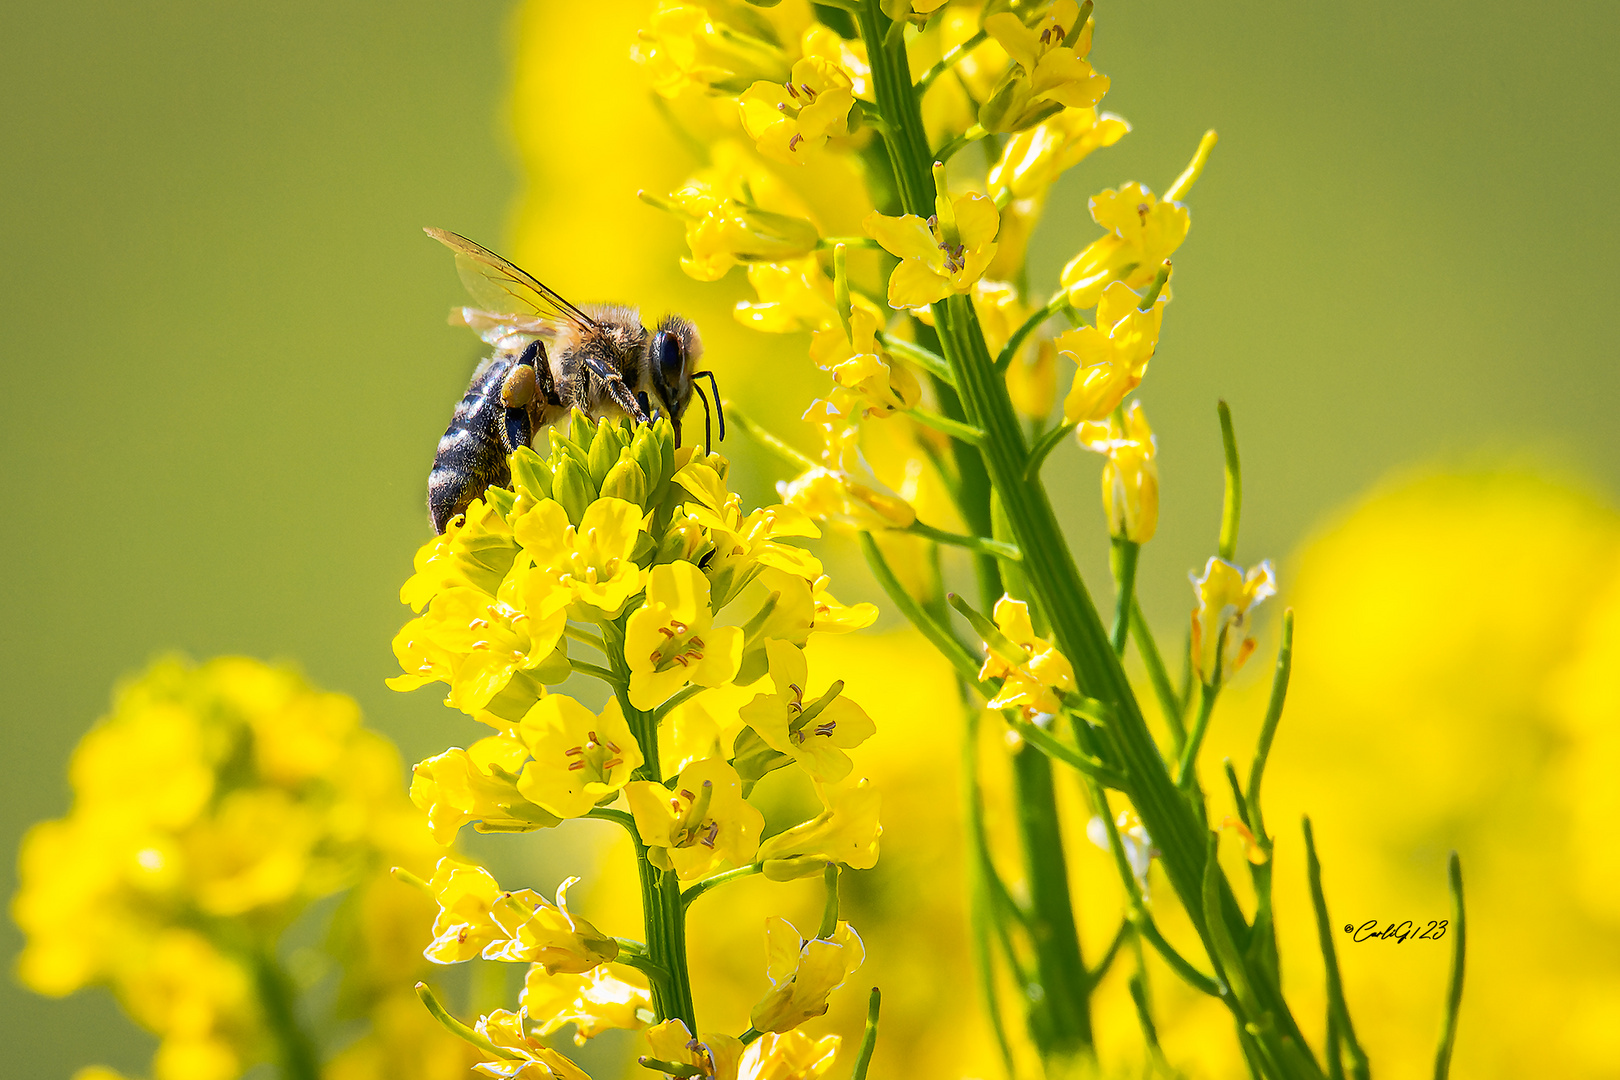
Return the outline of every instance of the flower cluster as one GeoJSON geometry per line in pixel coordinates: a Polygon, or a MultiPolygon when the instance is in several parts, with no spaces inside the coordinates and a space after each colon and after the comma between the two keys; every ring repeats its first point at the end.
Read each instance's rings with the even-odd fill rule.
{"type": "MultiPolygon", "coordinates": [[[[530,889],[506,890],[483,868],[447,854],[424,885],[440,908],[426,957],[440,964],[482,958],[531,965],[519,1012],[486,1015],[476,1028],[503,1056],[480,1067],[486,1074],[567,1075],[529,1036],[572,1024],[580,1042],[603,1030],[692,1020],[682,938],[667,927],[685,905],[681,887],[701,892],[734,875],[761,872],[777,880],[875,865],[878,839],[877,794],[856,773],[850,754],[875,732],[873,721],[835,677],[812,678],[805,646],[814,634],[857,630],[876,618],[872,605],[843,606],[830,594],[820,561],[790,541],[819,535],[814,522],[790,504],[746,512],[727,486],[727,459],[677,444],[670,424],[591,423],[576,411],[567,431],[552,430],[547,455],[525,448],[511,456],[511,487],[490,489],[420,551],[400,596],[419,611],[394,640],[403,672],[391,685],[406,691],[436,681],[447,685],[446,703],[494,729],[492,735],[418,763],[410,794],[446,845],[466,823],[484,832],[523,832],[586,816],[615,820],[634,836],[641,855],[648,941],[625,944],[568,910],[565,881],[552,902],[530,889]],[[747,798],[766,774],[795,764],[809,774],[825,810],[761,842],[765,816],[747,798]],[[735,711],[735,723],[716,722],[679,761],[660,761],[659,728],[697,710],[699,694],[754,684],[757,691],[735,711]],[[599,708],[554,688],[584,674],[610,691],[599,708]]],[[[825,939],[793,940],[806,959],[784,968],[776,924],[769,930],[771,990],[759,1008],[779,1034],[824,1010],[826,995],[860,963],[859,939],[841,922],[825,939]],[[845,958],[830,976],[826,950],[845,958]]],[[[805,1056],[799,1040],[756,1045],[740,1057],[744,1075],[779,1075],[780,1062],[805,1056]]]]}
{"type": "Polygon", "coordinates": [[[399,783],[399,758],[387,740],[363,728],[353,700],[312,690],[295,673],[246,659],[223,657],[196,668],[178,660],[164,660],[122,689],[111,713],[85,736],[74,752],[70,772],[75,798],[68,817],[35,825],[23,843],[13,915],[27,937],[17,970],[29,988],[55,997],[95,983],[109,986],[134,1019],[160,1037],[152,1072],[158,1080],[231,1080],[260,1060],[319,1052],[314,1042],[272,1021],[296,989],[275,958],[279,935],[315,901],[349,889],[350,917],[337,919],[331,955],[346,958],[349,1008],[372,1019],[373,1030],[330,1062],[334,1075],[427,1076],[466,1062],[463,1047],[415,1019],[400,1025],[392,1019],[418,965],[388,954],[388,932],[401,925],[426,926],[430,908],[387,876],[391,865],[424,866],[433,848],[399,783]],[[397,1061],[389,1046],[416,1042],[416,1061],[397,1061]]]}

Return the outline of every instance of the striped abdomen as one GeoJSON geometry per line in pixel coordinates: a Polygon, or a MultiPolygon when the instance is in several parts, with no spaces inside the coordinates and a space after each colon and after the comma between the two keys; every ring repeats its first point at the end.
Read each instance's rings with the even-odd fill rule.
{"type": "Polygon", "coordinates": [[[495,357],[476,372],[466,394],[457,405],[448,428],[440,440],[428,482],[428,505],[435,532],[443,533],[448,523],[491,485],[503,486],[509,481],[508,450],[502,437],[507,412],[501,400],[501,384],[518,358],[508,355],[495,357]]]}

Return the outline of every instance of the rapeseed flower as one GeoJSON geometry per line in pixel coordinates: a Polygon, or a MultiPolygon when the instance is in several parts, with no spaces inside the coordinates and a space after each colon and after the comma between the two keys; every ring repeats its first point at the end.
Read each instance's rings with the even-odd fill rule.
{"type": "Polygon", "coordinates": [[[574,1043],[581,1045],[605,1029],[639,1029],[653,1016],[647,978],[638,971],[619,964],[603,964],[583,973],[548,973],[542,965],[535,964],[528,970],[520,998],[520,1012],[529,1018],[534,1033],[543,1036],[552,1034],[571,1022],[575,1027],[574,1043]]]}
{"type": "Polygon", "coordinates": [[[836,1035],[826,1035],[816,1040],[797,1030],[780,1033],[766,1033],[748,1046],[738,1062],[738,1080],[815,1080],[826,1075],[832,1068],[842,1039],[836,1035]]]}
{"type": "Polygon", "coordinates": [[[818,785],[817,791],[825,809],[815,818],[781,832],[761,843],[757,857],[767,877],[783,881],[819,872],[831,862],[855,869],[870,869],[878,859],[878,840],[882,830],[878,817],[880,795],[865,779],[856,783],[836,786],[818,785]]]}
{"type": "Polygon", "coordinates": [[[770,676],[776,693],[761,693],[739,710],[739,716],[772,748],[797,760],[817,781],[836,782],[848,776],[854,765],[844,750],[858,746],[873,734],[876,726],[860,706],[842,694],[843,682],[837,681],[819,695],[811,698],[807,676],[808,666],[802,650],[787,642],[771,641],[766,644],[770,676]]]}
{"type": "Polygon", "coordinates": [[[1148,310],[1141,310],[1142,298],[1122,282],[1115,281],[1106,288],[1097,302],[1096,325],[1066,331],[1053,341],[1060,355],[1080,365],[1064,404],[1064,421],[1071,424],[1104,422],[1140,384],[1157,345],[1166,296],[1162,291],[1148,310]]]}
{"type": "Polygon", "coordinates": [[[692,1036],[689,1030],[680,1019],[671,1019],[649,1028],[644,1035],[655,1060],[696,1068],[702,1080],[736,1080],[744,1046],[734,1037],[722,1034],[705,1034],[701,1040],[692,1036]]]}
{"type": "Polygon", "coordinates": [[[707,757],[683,766],[672,788],[646,781],[633,782],[625,793],[640,836],[654,864],[675,871],[683,882],[699,879],[721,865],[744,866],[752,862],[764,823],[763,814],[744,800],[738,772],[724,760],[707,757]]]}
{"type": "Polygon", "coordinates": [[[993,202],[975,191],[950,199],[944,191],[943,166],[936,166],[936,184],[940,190],[934,214],[925,220],[912,213],[893,218],[873,211],[863,223],[864,230],[885,249],[902,260],[888,279],[888,304],[894,308],[919,309],[952,295],[969,292],[985,271],[995,254],[999,217],[993,202]]]}
{"type": "Polygon", "coordinates": [[[537,1035],[530,1034],[527,1016],[521,1012],[496,1010],[478,1020],[476,1027],[477,1034],[504,1054],[498,1060],[481,1062],[473,1067],[478,1073],[501,1080],[591,1080],[586,1073],[566,1057],[545,1045],[537,1035]]]}
{"type": "Polygon", "coordinates": [[[1080,444],[1088,449],[1106,456],[1102,477],[1103,502],[1111,535],[1140,544],[1149,541],[1156,531],[1159,492],[1156,442],[1139,401],[1132,401],[1124,411],[1123,424],[1113,415],[1105,423],[1085,422],[1075,431],[1080,444]]]}
{"type": "Polygon", "coordinates": [[[801,165],[821,150],[829,138],[848,135],[848,115],[855,102],[852,80],[836,62],[817,56],[808,56],[796,62],[786,82],[756,82],[740,97],[741,123],[764,156],[786,164],[801,165]]]}
{"type": "Polygon", "coordinates": [[[713,627],[709,582],[693,563],[680,561],[655,567],[649,574],[644,604],[630,615],[626,628],[625,653],[631,669],[629,696],[632,704],[639,709],[655,708],[688,683],[711,688],[729,682],[737,672],[743,646],[743,630],[736,626],[713,627]]]}
{"type": "Polygon", "coordinates": [[[775,917],[766,920],[767,972],[773,987],[751,1012],[752,1027],[761,1032],[785,1032],[826,1013],[827,998],[864,960],[864,947],[859,937],[847,923],[839,922],[830,937],[804,939],[786,919],[775,917]]]}
{"type": "Polygon", "coordinates": [[[979,122],[987,131],[1016,133],[1065,107],[1084,109],[1095,105],[1110,87],[1108,77],[1096,74],[1085,58],[1091,51],[1092,21],[1080,22],[1079,5],[1072,0],[1057,0],[1033,26],[1028,26],[1013,12],[999,12],[984,19],[984,28],[1007,52],[1015,63],[979,110],[979,122]]]}
{"type": "Polygon", "coordinates": [[[1051,642],[1035,635],[1027,603],[1005,595],[995,605],[993,616],[999,635],[996,640],[984,642],[986,656],[979,674],[980,681],[1002,679],[1002,689],[986,704],[991,709],[1017,708],[1036,713],[1056,714],[1062,708],[1060,695],[1074,692],[1076,688],[1071,664],[1051,642]]]}
{"type": "Polygon", "coordinates": [[[524,765],[516,786],[523,796],[561,819],[582,816],[601,801],[624,789],[634,770],[643,765],[643,754],[623,715],[617,699],[611,699],[599,715],[565,695],[555,694],[540,700],[523,719],[518,732],[533,759],[524,765]]]}
{"type": "Polygon", "coordinates": [[[1190,575],[1198,600],[1191,617],[1191,647],[1194,672],[1205,685],[1217,685],[1228,680],[1253,652],[1257,644],[1249,634],[1250,610],[1276,592],[1275,572],[1269,559],[1246,571],[1223,559],[1211,557],[1201,577],[1190,575]]]}

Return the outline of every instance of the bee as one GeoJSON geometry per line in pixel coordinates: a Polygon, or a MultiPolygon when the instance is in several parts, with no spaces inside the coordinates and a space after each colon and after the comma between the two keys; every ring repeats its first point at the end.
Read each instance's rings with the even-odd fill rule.
{"type": "Polygon", "coordinates": [[[679,315],[666,315],[651,332],[641,323],[638,309],[614,303],[577,307],[515,265],[458,234],[428,227],[425,232],[454,251],[459,277],[478,306],[453,309],[450,323],[474,329],[496,351],[478,367],[438,446],[427,486],[431,523],[439,533],[490,485],[503,486],[511,480],[507,456],[577,409],[592,418],[627,418],[644,424],[663,416],[671,422],[679,446],[683,416],[695,391],[704,404],[706,449],[710,434],[710,404],[697,379],[709,378],[723,441],[725,424],[714,373],[697,369],[703,347],[695,325],[679,315]]]}

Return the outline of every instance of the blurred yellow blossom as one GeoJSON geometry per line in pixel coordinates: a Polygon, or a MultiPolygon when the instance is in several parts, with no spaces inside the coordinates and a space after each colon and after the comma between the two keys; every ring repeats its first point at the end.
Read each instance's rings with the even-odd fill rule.
{"type": "Polygon", "coordinates": [[[804,939],[786,919],[771,917],[766,924],[767,952],[767,973],[773,987],[754,1008],[751,1015],[752,1027],[763,1032],[785,1032],[827,1012],[827,997],[864,961],[864,948],[859,937],[847,922],[839,922],[830,937],[804,939]]]}
{"type": "Polygon", "coordinates": [[[1191,576],[1198,601],[1192,613],[1191,644],[1194,672],[1204,684],[1223,684],[1251,655],[1257,645],[1249,633],[1251,609],[1276,592],[1276,577],[1270,561],[1264,561],[1245,572],[1242,568],[1217,557],[1210,557],[1202,576],[1191,576]]]}
{"type": "Polygon", "coordinates": [[[841,1040],[840,1036],[830,1035],[815,1039],[796,1030],[783,1033],[766,1033],[747,1047],[739,1061],[738,1080],[814,1080],[827,1074],[833,1066],[841,1040]]]}
{"type": "Polygon", "coordinates": [[[885,417],[914,407],[920,399],[921,387],[914,373],[880,347],[875,338],[880,327],[876,316],[858,304],[850,310],[848,329],[834,324],[817,330],[813,334],[809,354],[816,366],[832,374],[838,385],[855,392],[867,416],[885,417]]]}
{"type": "Polygon", "coordinates": [[[486,1061],[474,1066],[475,1071],[500,1080],[591,1080],[585,1072],[563,1055],[545,1045],[540,1038],[528,1032],[527,1018],[523,1013],[504,1010],[497,1010],[478,1019],[476,1032],[505,1055],[495,1061],[486,1061]]]}
{"type": "Polygon", "coordinates": [[[1089,450],[1105,455],[1107,460],[1102,471],[1102,495],[1111,535],[1140,544],[1149,541],[1155,533],[1158,516],[1158,468],[1156,458],[1156,440],[1147,422],[1140,402],[1133,400],[1124,411],[1124,424],[1111,414],[1105,423],[1083,422],[1075,432],[1080,443],[1089,450]]]}
{"type": "Polygon", "coordinates": [[[738,0],[700,0],[694,4],[664,1],[650,14],[634,55],[647,68],[653,88],[666,97],[676,97],[686,92],[737,93],[756,79],[778,82],[787,77],[792,62],[782,42],[794,41],[807,20],[803,5],[790,3],[780,12],[766,12],[738,0]]]}
{"type": "Polygon", "coordinates": [[[669,208],[687,219],[686,236],[691,255],[680,264],[691,277],[706,281],[718,280],[735,264],[757,262],[780,263],[798,259],[816,250],[821,235],[800,198],[736,144],[724,142],[713,149],[714,166],[700,172],[669,196],[669,208]]]}
{"type": "Polygon", "coordinates": [[[783,262],[752,262],[747,265],[746,274],[758,297],[757,301],[739,301],[733,311],[737,320],[754,329],[770,333],[791,333],[833,326],[838,320],[832,281],[822,270],[815,257],[808,256],[783,262]]]}
{"type": "Polygon", "coordinates": [[[500,928],[501,936],[486,945],[481,955],[486,959],[537,964],[548,973],[582,973],[618,956],[618,944],[587,921],[569,913],[566,902],[566,892],[578,879],[569,877],[559,885],[554,905],[530,889],[504,892],[490,905],[489,918],[500,928]]]}
{"type": "Polygon", "coordinates": [[[743,1046],[735,1037],[722,1034],[706,1034],[701,1041],[693,1036],[681,1020],[671,1019],[649,1028],[646,1033],[646,1040],[654,1058],[660,1061],[689,1066],[699,1070],[698,1076],[706,1080],[736,1080],[743,1046]]]}
{"type": "Polygon", "coordinates": [[[1121,118],[1089,108],[1070,108],[1062,111],[1035,126],[1011,135],[1005,142],[999,159],[987,174],[987,192],[999,207],[1013,200],[1042,197],[1059,176],[1098,149],[1113,145],[1129,131],[1129,124],[1121,118]]]}

